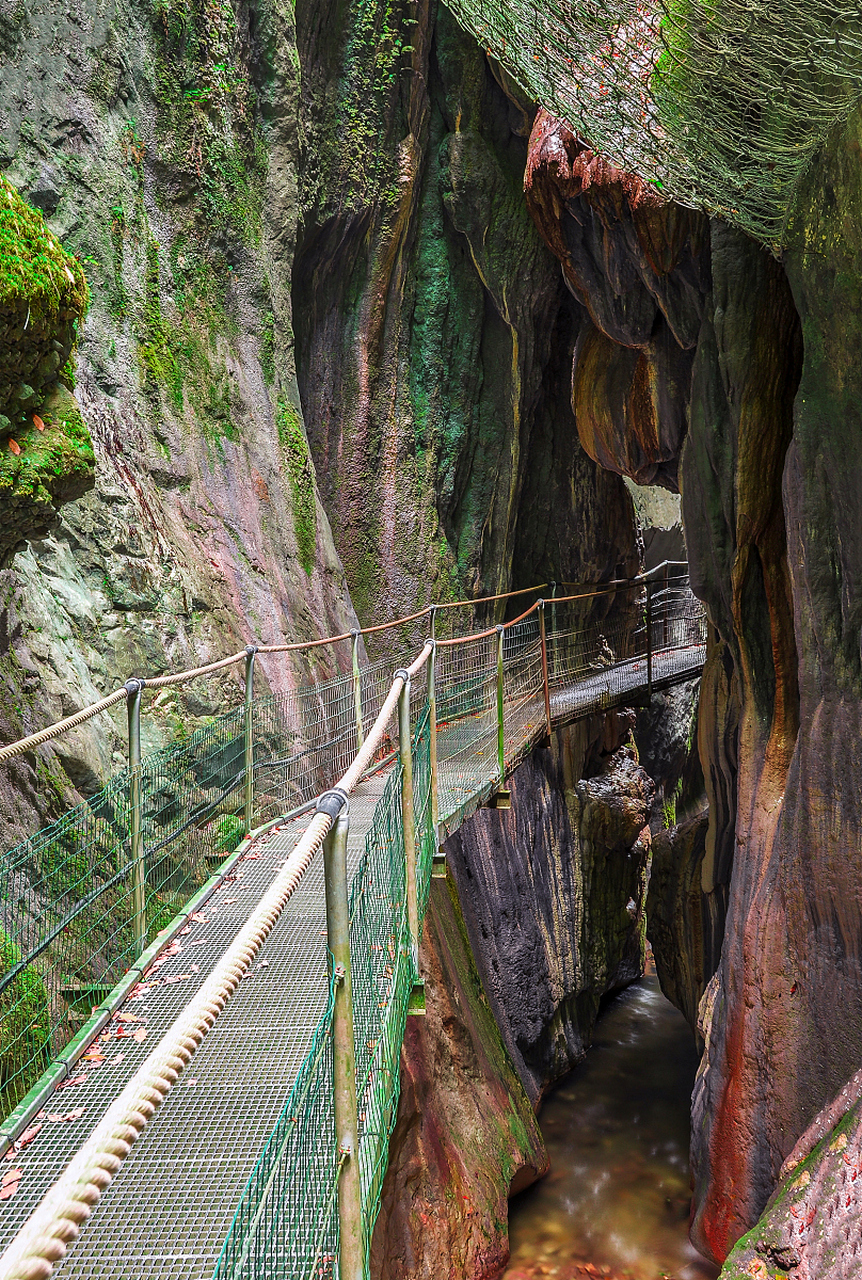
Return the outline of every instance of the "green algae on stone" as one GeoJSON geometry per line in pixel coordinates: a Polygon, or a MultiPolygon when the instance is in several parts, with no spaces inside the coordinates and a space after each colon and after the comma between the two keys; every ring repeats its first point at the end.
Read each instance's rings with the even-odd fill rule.
{"type": "Polygon", "coordinates": [[[315,560],[317,533],[317,521],[313,471],[307,444],[297,410],[287,399],[280,399],[276,414],[276,423],[280,442],[285,453],[292,493],[294,528],[299,559],[307,575],[313,572],[315,560]]]}
{"type": "MultiPolygon", "coordinates": [[[[5,1116],[33,1084],[48,1064],[48,1047],[50,1032],[50,1006],[44,983],[36,971],[31,967],[23,970],[0,995],[0,1107],[5,1116]]],[[[21,958],[21,953],[4,931],[0,930],[0,976],[5,975],[21,958]]]]}

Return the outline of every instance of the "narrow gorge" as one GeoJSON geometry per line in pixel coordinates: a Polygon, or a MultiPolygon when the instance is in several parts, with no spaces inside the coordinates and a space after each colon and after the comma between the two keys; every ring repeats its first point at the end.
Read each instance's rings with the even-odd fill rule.
{"type": "MultiPolygon", "coordinates": [[[[0,0],[0,744],[0,1083],[6,1176],[0,1186],[0,1278],[107,1275],[129,1279],[501,1280],[510,1262],[509,1200],[557,1173],[543,1135],[543,1102],[586,1061],[608,1010],[648,972],[686,1021],[699,1064],[690,1100],[690,1193],[667,1200],[674,1230],[722,1280],[847,1280],[862,1275],[862,410],[858,296],[862,282],[862,20],[856,9],[669,0],[536,6],[416,0],[0,0]],[[305,929],[321,953],[321,1028],[351,983],[356,1007],[355,1140],[374,1130],[382,1157],[338,1144],[311,1067],[337,1092],[343,1041],[324,1051],[316,1013],[298,1053],[267,994],[242,1023],[234,1012],[271,978],[282,999],[311,1004],[304,983],[265,949],[197,1036],[186,1063],[165,1051],[174,1095],[202,1094],[140,1221],[169,1214],[138,1261],[107,1244],[86,1255],[88,1230],[139,1231],[110,1199],[138,1177],[160,1121],[131,1101],[116,1180],[69,1227],[40,1227],[48,1262],[17,1259],[18,1233],[102,1116],[52,1096],[156,1045],[156,1013],[110,1002],[209,977],[205,934],[241,899],[211,968],[292,863],[291,822],[341,821],[350,807],[348,965],[335,956],[331,898],[319,922],[303,893],[335,845],[324,831],[259,939],[305,929]],[[224,1222],[204,1249],[206,1207],[170,1210],[173,1177],[199,1160],[197,1204],[219,1203],[224,1222]],[[41,1143],[70,1119],[81,1131],[22,1209],[41,1143]],[[405,696],[350,781],[394,678],[405,696]],[[362,1205],[354,1275],[345,1223],[353,1169],[362,1205]],[[234,1044],[230,1079],[208,1075],[208,1042],[234,1044]],[[304,1107],[311,1135],[285,1174],[290,1129],[304,1107]],[[371,904],[386,899],[404,912],[402,948],[371,904]],[[603,691],[568,707],[562,669],[603,691]],[[657,653],[696,653],[665,679],[657,653]],[[118,1018],[139,1047],[104,1045],[118,1018]],[[358,1031],[391,997],[377,1034],[358,1031]],[[271,1107],[258,1135],[245,1120],[271,1107]],[[332,1189],[314,1180],[332,1158],[332,1189]]],[[[564,1245],[554,1266],[535,1259],[514,1280],[612,1274],[564,1245]]]]}

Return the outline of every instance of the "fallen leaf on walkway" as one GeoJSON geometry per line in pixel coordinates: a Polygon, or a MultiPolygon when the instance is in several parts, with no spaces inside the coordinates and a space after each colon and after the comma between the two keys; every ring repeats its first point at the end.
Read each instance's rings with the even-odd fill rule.
{"type": "Polygon", "coordinates": [[[116,1016],[121,1022],[141,1022],[143,1019],[138,1015],[124,1011],[120,1011],[116,1016]]]}
{"type": "Polygon", "coordinates": [[[146,1037],[147,1033],[146,1029],[142,1027],[136,1030],[132,1038],[138,1043],[142,1043],[146,1037]]]}
{"type": "Polygon", "coordinates": [[[165,985],[167,985],[186,980],[191,976],[189,972],[184,974],[174,975],[165,978],[165,985]]]}
{"type": "Polygon", "coordinates": [[[101,1065],[105,1060],[105,1056],[97,1050],[90,1050],[81,1056],[81,1061],[93,1064],[97,1064],[101,1065]]]}
{"type": "Polygon", "coordinates": [[[261,855],[257,853],[249,853],[244,856],[244,861],[257,860],[261,855]]]}
{"type": "Polygon", "coordinates": [[[65,1081],[57,1087],[57,1092],[84,1083],[87,1079],[87,1074],[81,1074],[81,1075],[71,1078],[65,1081]]]}
{"type": "Polygon", "coordinates": [[[178,936],[182,936],[187,934],[191,932],[192,926],[188,924],[182,928],[179,932],[178,936]]]}
{"type": "Polygon", "coordinates": [[[206,923],[208,918],[199,912],[194,912],[190,914],[189,919],[201,923],[206,923]]]}
{"type": "Polygon", "coordinates": [[[206,945],[208,941],[207,939],[199,939],[190,943],[189,945],[192,946],[206,945]]]}
{"type": "Polygon", "coordinates": [[[192,972],[196,974],[200,972],[200,966],[194,963],[191,967],[192,972]]]}
{"type": "Polygon", "coordinates": [[[121,1053],[116,1055],[112,1060],[111,1058],[109,1065],[119,1065],[124,1059],[124,1055],[125,1054],[121,1053]]]}
{"type": "Polygon", "coordinates": [[[222,905],[231,905],[237,902],[239,899],[235,897],[223,900],[222,905]]]}
{"type": "Polygon", "coordinates": [[[269,960],[263,960],[255,967],[258,969],[264,968],[269,966],[270,962],[269,960]]]}
{"type": "Polygon", "coordinates": [[[188,1086],[192,1086],[197,1085],[199,1079],[195,1078],[191,1078],[185,1082],[188,1086]]]}
{"type": "Polygon", "coordinates": [[[11,1198],[17,1190],[22,1176],[23,1170],[19,1168],[9,1170],[4,1176],[0,1188],[0,1200],[5,1200],[11,1198]]]}
{"type": "Polygon", "coordinates": [[[80,1107],[66,1114],[64,1118],[67,1121],[72,1121],[78,1119],[84,1114],[85,1109],[84,1107],[80,1107]]]}

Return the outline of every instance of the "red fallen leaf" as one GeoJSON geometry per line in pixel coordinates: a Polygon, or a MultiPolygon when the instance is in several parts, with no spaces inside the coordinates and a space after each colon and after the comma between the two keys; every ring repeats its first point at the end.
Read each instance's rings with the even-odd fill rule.
{"type": "Polygon", "coordinates": [[[198,912],[194,912],[190,915],[189,919],[201,923],[207,923],[207,917],[203,915],[203,913],[198,912]]]}
{"type": "Polygon", "coordinates": [[[146,1037],[147,1033],[146,1029],[142,1027],[136,1030],[132,1038],[138,1043],[142,1043],[146,1037]]]}
{"type": "Polygon", "coordinates": [[[64,1118],[67,1121],[72,1121],[78,1119],[84,1114],[85,1108],[82,1106],[66,1114],[64,1118]]]}
{"type": "Polygon", "coordinates": [[[40,432],[44,432],[45,428],[45,425],[41,417],[34,413],[32,417],[33,422],[36,427],[40,432]]]}
{"type": "Polygon", "coordinates": [[[43,1127],[42,1122],[31,1127],[25,1131],[14,1145],[20,1150],[34,1140],[43,1127]]]}
{"type": "Polygon", "coordinates": [[[199,1079],[195,1078],[191,1078],[185,1082],[188,1086],[192,1086],[197,1085],[199,1079]]]}
{"type": "Polygon", "coordinates": [[[65,1115],[61,1113],[48,1113],[46,1116],[47,1121],[51,1123],[58,1123],[64,1121],[65,1115]]]}
{"type": "Polygon", "coordinates": [[[193,946],[206,945],[208,940],[206,939],[199,939],[190,943],[189,946],[193,946]]]}
{"type": "Polygon", "coordinates": [[[8,441],[8,448],[10,452],[17,456],[21,454],[21,448],[18,444],[14,439],[10,438],[8,441]]]}
{"type": "Polygon", "coordinates": [[[17,1169],[9,1170],[4,1177],[0,1186],[0,1200],[6,1200],[12,1197],[18,1189],[23,1171],[19,1168],[17,1169]]]}
{"type": "Polygon", "coordinates": [[[65,1081],[57,1087],[57,1092],[85,1082],[87,1079],[86,1073],[69,1079],[65,1081]]]}
{"type": "Polygon", "coordinates": [[[179,931],[179,937],[185,935],[191,932],[191,925],[187,924],[184,928],[179,931]]]}
{"type": "Polygon", "coordinates": [[[255,860],[259,859],[260,854],[256,853],[249,853],[245,855],[244,861],[248,861],[255,860]]]}
{"type": "Polygon", "coordinates": [[[239,899],[235,897],[223,900],[222,905],[231,905],[237,902],[239,899]]]}
{"type": "Polygon", "coordinates": [[[191,976],[189,972],[184,974],[174,975],[167,977],[164,981],[166,985],[186,980],[191,976]]]}
{"type": "Polygon", "coordinates": [[[124,1059],[124,1055],[125,1054],[121,1053],[116,1055],[112,1060],[111,1058],[109,1065],[117,1065],[121,1063],[124,1059]]]}

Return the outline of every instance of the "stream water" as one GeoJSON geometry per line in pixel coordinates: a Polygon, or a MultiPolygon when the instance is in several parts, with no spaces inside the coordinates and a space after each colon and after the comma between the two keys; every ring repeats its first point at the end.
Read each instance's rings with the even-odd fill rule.
{"type": "Polygon", "coordinates": [[[598,1022],[592,1048],[584,1061],[557,1085],[543,1103],[539,1119],[552,1165],[547,1177],[510,1202],[511,1260],[502,1280],[582,1280],[601,1276],[619,1280],[713,1280],[719,1273],[692,1248],[687,1235],[689,1203],[689,1101],[698,1060],[691,1033],[681,1014],[662,996],[655,976],[645,978],[614,999],[598,1022]]]}

